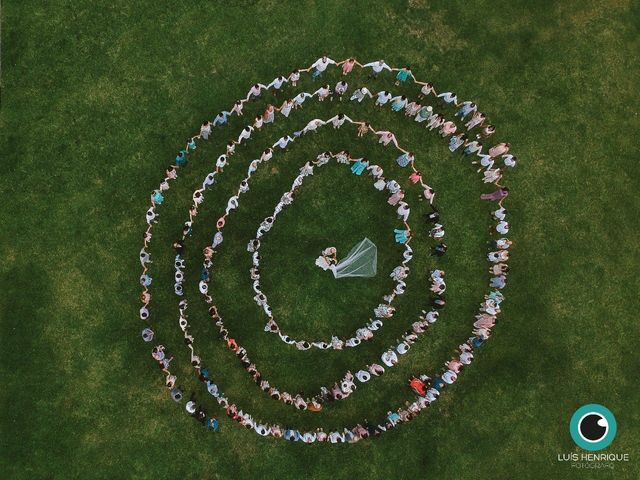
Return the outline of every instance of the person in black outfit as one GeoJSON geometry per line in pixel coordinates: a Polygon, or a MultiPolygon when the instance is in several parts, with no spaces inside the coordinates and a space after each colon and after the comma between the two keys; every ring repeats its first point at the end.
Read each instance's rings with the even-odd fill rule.
{"type": "Polygon", "coordinates": [[[440,244],[435,245],[431,254],[431,256],[433,256],[442,257],[446,252],[448,248],[446,244],[442,243],[438,243],[440,244]]]}

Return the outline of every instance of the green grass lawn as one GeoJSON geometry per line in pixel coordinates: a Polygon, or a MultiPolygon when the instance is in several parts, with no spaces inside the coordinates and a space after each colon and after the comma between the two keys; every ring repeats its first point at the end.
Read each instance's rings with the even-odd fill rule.
{"type": "MultiPolygon", "coordinates": [[[[0,479],[241,478],[452,478],[610,478],[637,479],[640,475],[640,404],[638,334],[640,170],[637,159],[640,4],[632,1],[513,1],[257,2],[236,2],[29,2],[2,4],[0,152],[0,479]],[[158,337],[175,356],[174,367],[187,393],[193,390],[222,424],[219,434],[207,433],[172,402],[140,336],[138,258],[149,195],[184,142],[201,123],[245,94],[249,86],[311,63],[321,54],[370,61],[382,56],[392,66],[410,64],[417,77],[476,102],[498,129],[492,141],[510,141],[520,165],[504,177],[512,192],[507,204],[514,243],[504,309],[492,336],[454,386],[418,418],[379,437],[352,445],[301,444],[262,438],[230,421],[193,377],[177,323],[171,246],[187,216],[191,195],[231,137],[259,111],[257,103],[207,143],[200,142],[198,151],[170,190],[152,241],[153,321],[158,337]],[[605,470],[579,470],[557,460],[558,453],[581,452],[569,436],[569,418],[585,403],[602,403],[616,414],[619,434],[607,452],[631,453],[631,461],[605,470]]],[[[267,143],[317,117],[328,118],[336,112],[336,104],[315,102],[255,134],[249,146],[241,147],[202,207],[186,250],[190,320],[197,345],[226,395],[263,420],[304,428],[340,426],[378,417],[412,397],[404,383],[411,374],[435,372],[470,333],[472,317],[486,289],[485,245],[491,205],[477,199],[485,189],[469,164],[450,154],[442,141],[388,110],[378,112],[369,104],[340,106],[347,115],[396,132],[402,145],[412,146],[426,181],[434,188],[447,230],[448,255],[439,262],[424,255],[430,243],[418,214],[426,207],[417,201],[418,190],[408,190],[417,249],[406,294],[397,302],[398,313],[368,344],[343,352],[297,352],[261,330],[266,318],[251,299],[246,243],[292,181],[300,165],[324,150],[343,148],[385,166],[392,177],[405,178],[407,171],[391,165],[395,156],[370,138],[356,139],[353,130],[327,128],[294,144],[286,154],[277,154],[228,221],[211,286],[230,329],[268,378],[287,390],[310,392],[373,360],[402,333],[425,305],[427,272],[438,264],[447,271],[447,309],[395,369],[320,413],[298,412],[262,394],[217,337],[192,279],[227,199],[245,173],[245,166],[267,143]]],[[[362,324],[389,287],[388,273],[402,255],[391,235],[396,213],[365,179],[353,176],[345,167],[329,165],[306,181],[296,202],[284,212],[263,243],[264,286],[285,330],[296,336],[347,335],[362,324]],[[374,279],[335,281],[312,265],[319,250],[334,243],[344,253],[366,235],[379,246],[379,273],[374,279]]],[[[415,95],[416,88],[394,87],[389,75],[370,86],[415,95]]],[[[358,72],[349,78],[350,91],[368,80],[358,72]]],[[[317,88],[307,77],[296,90],[317,88]]],[[[334,85],[339,72],[324,74],[334,85]]]]}

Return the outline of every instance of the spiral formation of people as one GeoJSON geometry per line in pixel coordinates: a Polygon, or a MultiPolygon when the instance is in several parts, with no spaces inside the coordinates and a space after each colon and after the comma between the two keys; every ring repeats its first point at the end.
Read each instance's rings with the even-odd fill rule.
{"type": "Polygon", "coordinates": [[[305,443],[354,443],[381,434],[416,417],[423,410],[429,407],[472,363],[482,346],[491,336],[501,310],[509,269],[510,230],[505,203],[510,191],[502,182],[504,172],[518,163],[509,143],[492,141],[496,129],[473,101],[459,99],[455,93],[417,79],[409,66],[391,67],[382,59],[362,63],[353,57],[338,61],[324,55],[309,65],[250,87],[245,97],[203,121],[197,133],[188,139],[169,164],[157,189],[151,193],[140,259],[142,268],[140,306],[141,336],[162,373],[162,383],[167,398],[181,404],[186,413],[212,432],[220,432],[219,416],[224,414],[258,435],[305,443]],[[403,386],[413,395],[413,400],[368,420],[342,427],[307,430],[259,418],[223,392],[228,382],[200,352],[186,312],[194,299],[187,298],[185,249],[201,249],[189,242],[194,228],[212,228],[212,242],[203,248],[199,279],[194,279],[219,338],[247,372],[257,388],[273,399],[299,410],[317,412],[354,394],[361,384],[372,382],[400,362],[411,362],[411,348],[440,317],[446,318],[446,271],[439,266],[425,273],[424,308],[418,318],[404,319],[393,303],[405,293],[410,272],[421,271],[412,265],[417,230],[426,229],[430,256],[436,262],[456,252],[447,248],[445,230],[447,219],[438,210],[438,196],[424,171],[428,161],[389,131],[368,121],[367,109],[389,109],[396,115],[404,117],[421,136],[431,135],[447,145],[455,161],[468,163],[469,175],[476,175],[488,190],[479,197],[489,208],[491,221],[485,254],[488,268],[487,282],[468,336],[454,341],[451,356],[440,366],[424,372],[421,365],[403,386]],[[361,317],[360,326],[348,336],[337,333],[325,338],[301,338],[288,334],[262,283],[263,270],[261,248],[280,215],[292,206],[307,180],[325,169],[333,175],[352,175],[369,181],[398,223],[386,233],[397,244],[397,263],[391,271],[378,272],[378,247],[364,234],[361,241],[344,251],[329,243],[312,258],[302,260],[340,283],[342,278],[386,276],[391,280],[388,292],[361,317]],[[354,136],[376,144],[376,159],[356,155],[349,150],[304,152],[298,173],[271,212],[257,227],[245,249],[252,266],[244,274],[257,308],[264,318],[264,333],[279,338],[283,348],[297,349],[302,356],[308,349],[339,350],[355,348],[372,340],[387,321],[406,322],[407,328],[397,342],[381,350],[376,361],[354,366],[330,384],[320,386],[314,394],[286,390],[267,378],[250,356],[250,348],[237,341],[231,328],[227,328],[210,282],[216,274],[216,256],[225,248],[226,228],[232,229],[232,215],[252,186],[253,176],[262,169],[274,168],[282,152],[312,142],[307,139],[323,129],[344,129],[354,136]],[[228,147],[215,159],[215,167],[192,194],[192,203],[172,244],[175,251],[173,289],[178,324],[191,360],[192,371],[202,389],[194,392],[184,391],[172,365],[174,350],[162,342],[165,325],[156,323],[152,297],[154,289],[168,287],[155,278],[151,249],[154,225],[159,221],[168,191],[194,157],[199,145],[214,136],[224,137],[228,147]],[[295,118],[307,101],[332,102],[338,111],[332,116],[313,119],[264,145],[261,155],[242,167],[246,173],[221,209],[219,218],[195,221],[206,196],[224,180],[224,173],[237,151],[251,141],[254,132],[295,118]],[[375,89],[375,82],[386,76],[399,86],[412,88],[413,96],[375,89]],[[341,112],[339,106],[348,103],[361,104],[362,116],[352,118],[341,112]],[[352,71],[357,68],[368,73],[368,84],[352,84],[352,71]],[[413,219],[410,195],[427,211],[413,219]],[[203,396],[213,397],[220,408],[213,412],[202,404],[203,396]],[[224,127],[231,123],[242,128],[239,135],[229,139],[224,127]],[[385,173],[392,164],[405,172],[403,178],[393,178],[385,173]],[[312,81],[316,88],[300,92],[296,87],[303,79],[312,81]],[[342,77],[337,83],[324,83],[331,70],[342,77]],[[245,115],[245,108],[258,114],[245,115]]]}

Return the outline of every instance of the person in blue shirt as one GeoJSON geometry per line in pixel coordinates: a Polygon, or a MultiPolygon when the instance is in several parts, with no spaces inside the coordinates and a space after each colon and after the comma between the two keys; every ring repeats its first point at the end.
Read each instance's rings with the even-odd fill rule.
{"type": "Polygon", "coordinates": [[[445,382],[439,377],[435,377],[432,382],[432,387],[439,391],[445,384],[445,382]]]}
{"type": "Polygon", "coordinates": [[[414,159],[414,155],[410,152],[406,152],[397,157],[396,161],[399,166],[404,167],[408,166],[414,159]]]}
{"type": "Polygon", "coordinates": [[[152,199],[153,203],[160,205],[163,203],[164,199],[164,198],[160,191],[158,190],[154,190],[154,191],[152,194],[152,199]]]}
{"type": "Polygon", "coordinates": [[[396,76],[396,80],[395,84],[396,86],[400,85],[401,82],[406,82],[409,77],[412,76],[411,68],[407,65],[406,67],[399,70],[396,76]]]}
{"type": "Polygon", "coordinates": [[[140,278],[140,282],[142,286],[148,287],[152,282],[152,277],[145,273],[140,278]]]}
{"type": "Polygon", "coordinates": [[[351,167],[351,172],[357,175],[361,175],[366,168],[369,164],[369,162],[365,159],[358,159],[351,167]]]}
{"type": "Polygon", "coordinates": [[[389,414],[387,416],[388,421],[394,425],[399,422],[401,418],[399,414],[396,412],[389,412],[389,414]]]}
{"type": "Polygon", "coordinates": [[[215,418],[209,418],[206,423],[206,426],[208,430],[212,430],[215,432],[217,432],[219,428],[219,423],[217,419],[215,418]]]}
{"type": "Polygon", "coordinates": [[[230,112],[226,111],[222,111],[214,118],[213,122],[212,122],[214,126],[218,126],[227,124],[228,122],[228,118],[231,114],[230,112]]]}
{"type": "Polygon", "coordinates": [[[186,165],[187,163],[187,155],[185,151],[181,150],[176,157],[175,161],[177,167],[182,167],[186,165]]]}
{"type": "Polygon", "coordinates": [[[395,238],[395,242],[403,244],[407,242],[409,237],[409,231],[407,230],[394,229],[395,238]]]}

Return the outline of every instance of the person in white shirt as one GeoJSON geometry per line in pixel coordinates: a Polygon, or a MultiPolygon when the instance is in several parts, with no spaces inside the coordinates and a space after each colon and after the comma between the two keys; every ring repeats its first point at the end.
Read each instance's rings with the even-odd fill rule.
{"type": "Polygon", "coordinates": [[[278,147],[284,150],[285,149],[287,148],[288,144],[294,140],[291,136],[287,135],[280,138],[277,142],[273,144],[272,148],[278,147]]]}
{"type": "Polygon", "coordinates": [[[201,138],[207,140],[211,132],[211,126],[210,122],[205,122],[201,125],[200,134],[201,138]]]}
{"type": "Polygon", "coordinates": [[[262,153],[260,157],[260,161],[262,162],[266,162],[270,160],[272,158],[273,154],[273,149],[271,148],[266,148],[262,153]]]}
{"type": "Polygon", "coordinates": [[[312,432],[305,432],[302,436],[302,441],[308,444],[313,443],[315,442],[317,438],[316,433],[312,432]]]}
{"type": "Polygon", "coordinates": [[[384,353],[381,358],[382,362],[389,367],[393,367],[398,361],[398,359],[397,355],[394,350],[389,350],[384,353]]]}
{"type": "Polygon", "coordinates": [[[444,104],[450,104],[457,105],[457,101],[458,101],[456,94],[452,92],[445,92],[438,95],[436,96],[441,99],[444,104]]]}
{"type": "Polygon", "coordinates": [[[321,166],[327,164],[331,158],[332,157],[331,152],[324,152],[320,154],[319,154],[316,159],[313,163],[317,166],[321,166]]]}
{"type": "Polygon", "coordinates": [[[150,207],[146,214],[146,220],[148,224],[149,225],[153,225],[151,224],[156,223],[156,217],[160,215],[155,213],[154,208],[155,207],[150,207]]]}
{"type": "Polygon", "coordinates": [[[282,76],[280,76],[275,79],[268,85],[267,84],[267,89],[269,89],[273,88],[274,90],[274,94],[276,94],[281,91],[282,87],[288,80],[282,76]]]}
{"type": "Polygon", "coordinates": [[[292,83],[290,84],[295,87],[300,78],[300,74],[298,69],[296,69],[292,71],[288,78],[288,81],[292,83]]]}
{"type": "Polygon", "coordinates": [[[493,216],[495,220],[501,221],[505,219],[507,211],[504,207],[499,208],[493,212],[493,216]]]}
{"type": "Polygon", "coordinates": [[[227,156],[223,154],[216,159],[216,172],[221,172],[223,168],[227,166],[227,156]]]}
{"type": "Polygon", "coordinates": [[[239,203],[237,194],[235,195],[230,198],[229,198],[227,206],[225,211],[226,215],[229,215],[230,211],[231,211],[237,208],[239,203]]]}
{"type": "Polygon", "coordinates": [[[517,162],[517,158],[513,155],[511,154],[507,154],[502,156],[503,161],[505,167],[511,167],[511,168],[515,167],[517,162]]]}
{"type": "Polygon", "coordinates": [[[247,95],[245,100],[250,100],[257,99],[260,95],[263,89],[267,89],[267,87],[261,83],[257,83],[252,86],[247,95]]]}
{"type": "Polygon", "coordinates": [[[381,91],[376,94],[377,97],[375,103],[376,106],[381,107],[387,103],[392,99],[392,96],[390,92],[386,91],[381,91]]]}
{"type": "Polygon", "coordinates": [[[457,379],[457,375],[454,371],[450,370],[448,370],[442,375],[442,379],[445,383],[450,384],[454,383],[457,379]]]}
{"type": "Polygon", "coordinates": [[[238,117],[243,115],[243,109],[244,105],[243,101],[236,101],[230,113],[231,114],[235,113],[238,117]]]}
{"type": "Polygon", "coordinates": [[[342,113],[340,113],[329,120],[335,129],[337,129],[341,127],[344,123],[346,121],[352,122],[352,121],[349,117],[342,113]]]}
{"type": "Polygon", "coordinates": [[[293,100],[295,107],[296,108],[297,108],[301,107],[305,100],[308,98],[312,97],[312,95],[306,92],[300,92],[293,100]]]}
{"type": "Polygon", "coordinates": [[[326,122],[320,119],[315,119],[313,120],[312,120],[306,125],[302,131],[302,134],[305,134],[311,131],[317,133],[317,128],[321,126],[325,125],[326,122]]]}
{"type": "Polygon", "coordinates": [[[354,91],[354,92],[350,98],[351,101],[356,100],[360,103],[361,103],[363,99],[367,96],[369,96],[369,98],[373,98],[373,96],[370,91],[367,87],[362,87],[354,91]]]}
{"type": "Polygon", "coordinates": [[[495,231],[503,235],[508,233],[509,229],[509,223],[503,220],[498,223],[495,228],[495,231]]]}
{"type": "Polygon", "coordinates": [[[410,209],[409,205],[405,202],[404,201],[400,201],[397,210],[398,218],[405,222],[407,221],[410,213],[410,209]]]}
{"type": "Polygon", "coordinates": [[[483,168],[486,169],[490,169],[494,166],[494,161],[490,155],[484,154],[478,154],[479,159],[481,160],[477,161],[470,162],[475,165],[480,163],[481,168],[477,169],[478,174],[483,168]]]}
{"type": "Polygon", "coordinates": [[[435,89],[431,83],[415,82],[421,85],[420,93],[418,94],[418,98],[421,99],[430,94],[432,94],[436,95],[435,89]]]}
{"type": "Polygon", "coordinates": [[[321,75],[326,69],[330,64],[337,65],[335,61],[325,55],[320,58],[313,63],[306,71],[311,71],[309,70],[314,69],[312,76],[313,79],[315,79],[321,75]]]}
{"type": "Polygon", "coordinates": [[[202,187],[204,189],[209,187],[215,183],[215,178],[216,172],[210,172],[205,178],[203,182],[202,187]]]}
{"type": "Polygon", "coordinates": [[[294,100],[285,100],[282,105],[279,109],[277,108],[278,111],[286,117],[288,117],[291,111],[294,107],[295,105],[293,101],[294,100]]]}
{"type": "Polygon", "coordinates": [[[329,85],[325,85],[316,90],[313,95],[317,95],[318,97],[318,101],[322,102],[323,101],[330,95],[331,91],[329,85]]]}
{"type": "MultiPolygon", "coordinates": [[[[334,96],[338,96],[339,101],[342,101],[342,96],[346,93],[348,86],[347,82],[342,80],[337,83],[334,88],[334,96]]],[[[332,99],[333,101],[333,96],[332,99]]]]}
{"type": "Polygon", "coordinates": [[[375,62],[371,62],[363,65],[363,68],[371,67],[372,71],[369,75],[369,77],[374,79],[385,69],[391,72],[393,70],[382,60],[380,60],[375,62]]]}
{"type": "Polygon", "coordinates": [[[259,435],[264,436],[268,436],[271,432],[271,428],[266,425],[258,424],[254,425],[254,429],[259,435]]]}
{"type": "Polygon", "coordinates": [[[254,129],[250,126],[246,126],[241,132],[236,143],[241,144],[243,140],[249,140],[254,129]]]}

